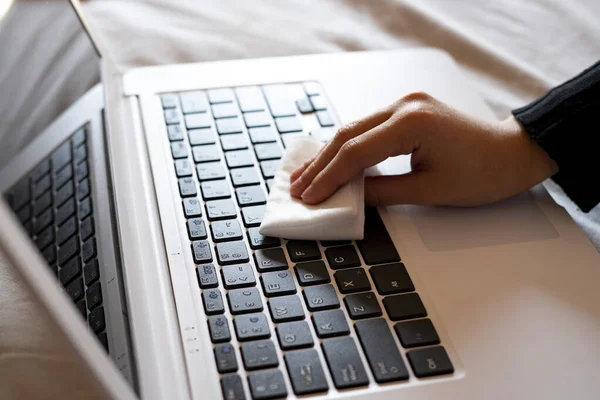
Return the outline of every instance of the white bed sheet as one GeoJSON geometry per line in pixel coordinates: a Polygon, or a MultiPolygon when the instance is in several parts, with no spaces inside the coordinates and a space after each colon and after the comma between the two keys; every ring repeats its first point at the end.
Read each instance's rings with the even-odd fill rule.
{"type": "MultiPolygon", "coordinates": [[[[412,1],[390,0],[338,0],[334,1],[298,0],[245,1],[237,0],[189,1],[134,0],[125,1],[94,0],[85,2],[84,7],[92,23],[110,50],[112,58],[124,69],[145,65],[314,53],[433,46],[447,50],[465,68],[483,97],[500,119],[509,116],[510,110],[543,94],[548,88],[569,78],[600,58],[600,3],[596,0],[478,0],[420,0],[412,1]]],[[[23,292],[12,271],[0,261],[0,372],[0,398],[45,398],[50,392],[57,398],[94,398],[94,393],[83,394],[88,388],[62,353],[59,340],[50,335],[29,296],[23,292]],[[68,391],[71,382],[79,382],[79,393],[68,391]]],[[[582,214],[550,182],[548,186],[598,247],[600,219],[599,206],[590,214],[582,214]]]]}

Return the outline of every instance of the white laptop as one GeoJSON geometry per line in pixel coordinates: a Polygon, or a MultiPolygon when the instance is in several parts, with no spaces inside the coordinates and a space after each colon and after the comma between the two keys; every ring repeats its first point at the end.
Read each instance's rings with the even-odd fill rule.
{"type": "MultiPolygon", "coordinates": [[[[541,186],[496,205],[469,209],[403,206],[367,209],[364,241],[302,242],[262,237],[257,231],[275,169],[290,136],[312,134],[326,142],[341,125],[413,91],[425,91],[462,110],[484,118],[495,118],[448,55],[434,49],[376,52],[360,52],[163,66],[119,72],[83,18],[78,4],[50,2],[53,11],[43,18],[31,3],[16,1],[0,21],[0,42],[25,43],[0,49],[0,148],[0,249],[102,388],[106,396],[115,399],[369,399],[600,399],[600,256],[575,223],[541,186]]],[[[406,173],[409,157],[396,157],[381,164],[383,173],[406,173]]]]}

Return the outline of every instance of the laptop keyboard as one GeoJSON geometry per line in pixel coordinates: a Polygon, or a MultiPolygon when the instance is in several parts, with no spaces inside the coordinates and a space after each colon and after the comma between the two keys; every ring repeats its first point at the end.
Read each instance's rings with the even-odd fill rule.
{"type": "Polygon", "coordinates": [[[204,308],[225,400],[245,399],[243,379],[253,399],[283,398],[293,391],[296,395],[323,394],[330,389],[326,374],[337,389],[360,388],[370,384],[408,381],[411,369],[416,378],[452,374],[454,368],[401,259],[376,209],[366,208],[365,239],[360,241],[296,241],[262,236],[258,231],[264,212],[269,189],[288,138],[307,133],[306,121],[314,121],[320,140],[329,139],[336,129],[319,83],[307,82],[303,84],[229,88],[162,95],[161,100],[181,202],[181,211],[187,220],[187,230],[204,308]],[[292,387],[288,387],[283,374],[287,375],[292,387]],[[292,94],[285,92],[292,86],[296,90],[292,94]]]}
{"type": "Polygon", "coordinates": [[[42,161],[10,190],[6,197],[10,206],[16,214],[47,262],[50,269],[57,278],[65,292],[73,301],[90,328],[108,352],[108,345],[96,243],[88,159],[87,136],[86,128],[81,128],[48,157],[42,161]]]}

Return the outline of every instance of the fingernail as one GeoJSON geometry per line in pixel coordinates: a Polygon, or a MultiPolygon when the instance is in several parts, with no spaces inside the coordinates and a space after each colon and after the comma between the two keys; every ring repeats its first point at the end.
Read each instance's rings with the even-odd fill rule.
{"type": "Polygon", "coordinates": [[[315,190],[313,186],[311,184],[301,195],[301,197],[304,202],[309,203],[313,202],[315,199],[315,190]]]}
{"type": "Polygon", "coordinates": [[[290,188],[290,192],[292,196],[296,197],[300,197],[302,194],[305,188],[304,186],[301,177],[294,182],[292,184],[290,188]]]}

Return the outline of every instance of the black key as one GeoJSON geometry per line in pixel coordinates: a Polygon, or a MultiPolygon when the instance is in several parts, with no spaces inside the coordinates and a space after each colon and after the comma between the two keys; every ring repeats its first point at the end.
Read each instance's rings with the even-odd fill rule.
{"type": "Polygon", "coordinates": [[[252,144],[275,142],[277,139],[278,135],[276,131],[272,126],[266,127],[251,128],[248,130],[252,144]]]}
{"type": "Polygon", "coordinates": [[[36,241],[36,245],[39,249],[43,249],[50,244],[54,242],[54,228],[53,226],[49,226],[49,227],[45,229],[37,236],[36,241]]]}
{"type": "Polygon", "coordinates": [[[230,290],[227,295],[231,312],[233,315],[254,312],[259,312],[263,310],[263,307],[261,298],[257,288],[246,288],[240,289],[230,290]]]}
{"type": "Polygon", "coordinates": [[[180,196],[183,197],[189,197],[196,196],[197,192],[196,185],[193,179],[188,177],[189,178],[180,178],[178,181],[180,196]]]}
{"type": "Polygon", "coordinates": [[[98,261],[95,259],[90,262],[84,265],[83,269],[84,279],[86,285],[89,286],[94,282],[99,279],[99,268],[98,261]]]}
{"type": "Polygon", "coordinates": [[[344,294],[371,290],[371,286],[365,272],[362,268],[355,268],[347,270],[337,271],[334,275],[339,291],[344,294]]]}
{"type": "Polygon", "coordinates": [[[312,314],[312,319],[318,338],[324,338],[346,335],[350,333],[350,330],[344,313],[339,309],[337,310],[331,310],[316,312],[312,314]]]}
{"type": "Polygon", "coordinates": [[[281,242],[279,238],[272,237],[268,237],[261,235],[258,228],[249,228],[247,232],[248,239],[250,246],[253,250],[274,247],[280,246],[281,242]]]}
{"type": "Polygon", "coordinates": [[[304,297],[308,308],[311,312],[337,308],[339,307],[339,303],[336,292],[332,285],[321,285],[304,288],[303,292],[304,297]]]}
{"type": "Polygon", "coordinates": [[[321,127],[333,127],[335,124],[328,111],[318,111],[316,114],[321,127]]]}
{"type": "Polygon", "coordinates": [[[344,297],[344,302],[351,318],[355,320],[358,319],[368,318],[381,316],[382,312],[376,297],[371,291],[367,293],[363,293],[350,295],[344,297]]]}
{"type": "Polygon", "coordinates": [[[225,400],[246,400],[242,384],[241,378],[237,375],[228,375],[221,378],[221,387],[224,399],[225,400]]]}
{"type": "Polygon", "coordinates": [[[445,374],[450,374],[454,372],[453,366],[445,350],[442,346],[438,346],[421,349],[412,350],[407,352],[407,357],[416,376],[420,378],[445,374]]]}
{"type": "Polygon", "coordinates": [[[228,168],[236,168],[254,166],[254,158],[252,154],[249,150],[237,150],[235,151],[230,151],[224,154],[225,156],[228,168]]]}
{"type": "Polygon", "coordinates": [[[266,196],[263,189],[259,184],[255,186],[250,186],[236,189],[236,196],[240,207],[256,205],[265,204],[266,202],[266,196]]]}
{"type": "Polygon", "coordinates": [[[212,261],[212,256],[209,242],[202,240],[192,242],[192,252],[195,263],[207,263],[212,261]]]}
{"type": "Polygon", "coordinates": [[[368,206],[365,210],[365,218],[364,239],[356,242],[366,264],[371,265],[395,262],[400,261],[400,257],[376,208],[368,206]]]}
{"type": "Polygon", "coordinates": [[[261,171],[265,179],[272,178],[276,175],[275,174],[279,168],[280,164],[280,160],[268,160],[266,161],[261,161],[260,164],[261,171]]]}
{"type": "Polygon", "coordinates": [[[260,179],[256,169],[253,167],[246,167],[244,168],[237,168],[231,171],[231,175],[232,183],[235,187],[258,184],[260,183],[260,179]]]}
{"type": "Polygon", "coordinates": [[[75,215],[67,220],[58,230],[56,235],[57,243],[60,247],[66,241],[70,238],[77,233],[77,220],[75,215]]]}
{"type": "Polygon", "coordinates": [[[270,399],[283,398],[287,396],[287,392],[282,374],[279,369],[272,369],[268,370],[252,372],[248,376],[248,380],[253,400],[265,400],[270,399]]]}
{"type": "Polygon", "coordinates": [[[221,159],[218,147],[215,145],[205,145],[201,146],[194,146],[192,149],[193,158],[196,163],[200,163],[218,161],[221,159]]]}
{"type": "Polygon", "coordinates": [[[270,110],[273,117],[292,116],[296,114],[296,107],[294,102],[289,95],[288,88],[282,85],[275,85],[264,87],[264,93],[270,110]]]}
{"type": "Polygon", "coordinates": [[[222,88],[220,89],[212,89],[208,91],[208,97],[211,104],[220,103],[232,102],[234,99],[234,95],[232,89],[228,88],[222,88]]]}
{"type": "Polygon", "coordinates": [[[202,145],[215,144],[216,140],[216,134],[212,128],[205,128],[201,129],[194,129],[188,131],[188,135],[191,146],[202,145]]]}
{"type": "Polygon", "coordinates": [[[213,264],[209,263],[210,264],[203,264],[197,266],[196,270],[199,286],[203,289],[214,288],[218,286],[218,280],[216,270],[213,264]]]}
{"type": "Polygon", "coordinates": [[[176,109],[169,109],[164,111],[164,115],[165,123],[168,125],[175,124],[179,123],[179,114],[176,109]]]}
{"type": "Polygon", "coordinates": [[[265,211],[265,207],[266,206],[262,205],[255,206],[245,207],[241,210],[244,223],[245,227],[251,227],[260,225],[264,216],[265,211]]]}
{"type": "MultiPolygon", "coordinates": [[[[225,265],[232,264],[241,263],[249,261],[249,257],[247,249],[245,243],[242,241],[235,241],[231,242],[216,243],[216,248],[217,258],[220,265],[225,265]]],[[[245,264],[248,265],[250,269],[252,267],[248,264],[245,264]]]]}
{"type": "Polygon", "coordinates": [[[70,283],[74,279],[80,276],[82,272],[81,260],[77,257],[75,257],[62,266],[59,273],[59,278],[63,286],[65,286],[70,283]]]}
{"type": "Polygon", "coordinates": [[[176,124],[172,125],[168,125],[167,127],[167,131],[168,135],[170,141],[180,141],[184,139],[184,132],[180,124],[176,124]]]}
{"type": "Polygon", "coordinates": [[[64,265],[67,261],[78,253],[79,249],[79,241],[78,237],[71,237],[67,242],[60,246],[58,253],[58,261],[59,265],[64,265]]]}
{"type": "Polygon", "coordinates": [[[83,241],[87,240],[87,239],[93,235],[95,231],[94,226],[94,221],[93,217],[88,217],[81,222],[80,227],[80,239],[83,241]]]}
{"type": "MultiPolygon", "coordinates": [[[[33,183],[35,183],[50,172],[50,162],[49,160],[45,160],[41,162],[40,162],[36,168],[33,171],[31,175],[31,180],[32,178],[33,183]]],[[[29,186],[29,183],[26,185],[29,186]]]]}
{"type": "Polygon", "coordinates": [[[392,264],[377,266],[371,268],[370,271],[371,276],[380,295],[396,294],[398,293],[414,291],[414,286],[411,279],[408,274],[405,267],[401,262],[392,264]]]}
{"type": "Polygon", "coordinates": [[[54,186],[55,190],[57,190],[68,181],[72,179],[73,177],[73,169],[71,165],[68,165],[65,167],[59,172],[55,175],[54,182],[54,186]]]}
{"type": "Polygon", "coordinates": [[[190,240],[205,239],[207,238],[207,233],[206,228],[204,222],[201,218],[192,218],[187,221],[187,227],[188,233],[190,240]]]}
{"type": "Polygon", "coordinates": [[[251,314],[239,315],[233,318],[236,331],[236,335],[239,341],[244,341],[270,338],[270,333],[266,317],[263,313],[255,313],[251,314]]]}
{"type": "Polygon", "coordinates": [[[270,117],[267,112],[253,112],[244,114],[244,119],[246,127],[249,128],[263,127],[271,125],[271,121],[270,117]]]}
{"type": "Polygon", "coordinates": [[[201,182],[201,189],[202,195],[204,200],[211,200],[222,199],[231,197],[231,194],[228,182],[224,180],[208,181],[201,182]]]}
{"type": "Polygon", "coordinates": [[[285,362],[292,385],[295,395],[313,394],[328,391],[328,386],[318,354],[315,349],[307,349],[305,350],[295,351],[286,353],[284,357],[285,362]]]}
{"type": "Polygon", "coordinates": [[[230,199],[226,199],[222,200],[215,200],[206,202],[207,216],[209,221],[213,221],[231,218],[235,218],[237,215],[235,207],[233,201],[230,199]]]}
{"type": "Polygon", "coordinates": [[[317,95],[321,93],[321,88],[318,82],[306,82],[303,84],[305,92],[309,96],[313,96],[317,95]]]}
{"type": "Polygon", "coordinates": [[[176,108],[178,103],[177,101],[177,97],[175,95],[171,94],[166,94],[161,96],[161,102],[163,109],[167,109],[176,108]]]}
{"type": "Polygon", "coordinates": [[[183,203],[184,214],[186,218],[194,217],[198,217],[202,215],[202,212],[199,200],[196,198],[185,198],[187,199],[183,199],[182,205],[183,203]]]}
{"type": "MultiPolygon", "coordinates": [[[[234,346],[229,343],[215,345],[214,352],[218,370],[219,373],[227,373],[236,372],[238,368],[235,352],[234,346]]],[[[222,318],[221,316],[216,318],[222,318]]]]}
{"type": "Polygon", "coordinates": [[[188,151],[186,145],[182,142],[175,142],[171,143],[171,152],[173,159],[180,159],[187,158],[188,154],[188,151]]]}
{"type": "Polygon", "coordinates": [[[42,254],[44,258],[49,264],[53,264],[56,260],[57,253],[56,248],[56,247],[52,245],[48,247],[42,252],[42,254]]]}
{"type": "Polygon", "coordinates": [[[327,269],[324,262],[320,260],[316,261],[307,262],[296,264],[295,269],[296,275],[300,285],[305,286],[321,284],[330,282],[330,277],[327,269]]]}
{"type": "Polygon", "coordinates": [[[81,300],[75,304],[78,310],[82,316],[84,320],[87,320],[87,312],[86,305],[84,300],[81,300]]]}
{"type": "Polygon", "coordinates": [[[326,106],[325,99],[320,95],[313,95],[315,96],[310,96],[310,100],[314,109],[317,111],[326,110],[326,106]]]}
{"type": "MultiPolygon", "coordinates": [[[[227,319],[224,316],[214,315],[208,317],[208,322],[209,330],[212,342],[215,343],[227,342],[231,340],[231,336],[229,327],[227,319]]],[[[230,352],[233,356],[234,361],[235,359],[235,354],[232,347],[230,352]]],[[[216,345],[215,350],[220,347],[216,345]]],[[[220,370],[219,370],[220,373],[225,372],[220,370]]],[[[219,363],[218,358],[217,359],[217,363],[219,363]]],[[[233,371],[237,370],[237,368],[234,370],[233,371]]]]}
{"type": "Polygon", "coordinates": [[[290,322],[279,324],[276,329],[281,349],[285,351],[290,350],[312,347],[314,343],[308,323],[305,321],[296,321],[294,322],[290,322]]]}
{"type": "Polygon", "coordinates": [[[288,264],[283,249],[279,248],[269,248],[271,249],[258,250],[254,252],[254,256],[257,268],[259,272],[264,272],[281,270],[288,269],[288,264]]]}
{"type": "Polygon", "coordinates": [[[47,175],[39,181],[33,186],[33,198],[36,199],[38,198],[48,190],[51,186],[51,179],[50,175],[47,175]]]}
{"type": "Polygon", "coordinates": [[[299,297],[295,295],[276,297],[269,300],[269,308],[273,322],[278,323],[304,319],[304,312],[299,297]]]}
{"type": "MultiPolygon", "coordinates": [[[[59,191],[54,194],[54,205],[55,207],[59,207],[72,197],[74,193],[73,186],[72,184],[68,184],[64,186],[63,186],[59,191]]],[[[87,182],[88,182],[87,177],[86,179],[79,183],[80,186],[84,184],[85,181],[87,187],[87,182]]]]}
{"type": "Polygon", "coordinates": [[[299,119],[294,116],[292,117],[287,117],[275,118],[275,122],[279,133],[302,132],[302,125],[299,119]]]}
{"type": "Polygon", "coordinates": [[[87,305],[89,310],[93,310],[93,309],[101,304],[103,300],[102,295],[101,287],[99,281],[89,286],[86,292],[86,299],[87,305]]]}
{"type": "Polygon", "coordinates": [[[186,158],[182,159],[175,160],[174,166],[175,165],[176,176],[179,178],[192,176],[193,172],[193,170],[192,163],[186,158]]]}
{"type": "MultiPolygon", "coordinates": [[[[56,215],[56,224],[59,226],[64,223],[67,219],[75,214],[75,203],[74,199],[70,199],[57,210],[56,215]]],[[[91,214],[91,206],[90,199],[87,199],[80,203],[79,214],[79,219],[83,219],[91,214]]]]}
{"type": "Polygon", "coordinates": [[[349,240],[321,240],[321,246],[325,247],[340,246],[347,244],[351,244],[352,242],[349,240]]]}
{"type": "Polygon", "coordinates": [[[361,265],[360,260],[356,251],[352,245],[342,246],[328,248],[324,251],[331,268],[334,269],[348,268],[357,267],[361,265]]]}
{"type": "Polygon", "coordinates": [[[82,299],[84,295],[84,289],[83,282],[81,278],[79,278],[74,281],[65,287],[65,289],[67,293],[71,298],[74,302],[76,302],[82,299]]]}
{"type": "Polygon", "coordinates": [[[223,179],[227,176],[225,170],[220,162],[209,162],[203,163],[197,165],[196,167],[198,178],[201,181],[211,180],[218,179],[223,179]]]}
{"type": "Polygon", "coordinates": [[[71,162],[71,142],[66,142],[58,148],[52,155],[52,167],[55,172],[59,171],[64,166],[71,162]]]}
{"type": "Polygon", "coordinates": [[[287,271],[266,272],[262,274],[261,279],[264,295],[270,297],[292,294],[296,294],[296,290],[293,278],[291,272],[287,271]]]}
{"type": "Polygon", "coordinates": [[[194,92],[189,92],[180,94],[181,107],[184,114],[198,113],[202,113],[208,111],[208,103],[205,92],[196,91],[194,92]]]}
{"type": "Polygon", "coordinates": [[[383,302],[390,319],[394,321],[423,317],[427,316],[427,313],[418,294],[416,293],[403,294],[405,295],[389,296],[384,298],[383,302]]]}
{"type": "Polygon", "coordinates": [[[429,319],[419,319],[421,320],[416,320],[397,323],[394,328],[401,342],[403,347],[408,348],[437,344],[440,344],[440,339],[432,323],[429,319]]]}
{"type": "Polygon", "coordinates": [[[287,244],[287,248],[290,258],[294,262],[299,262],[315,260],[320,259],[321,255],[317,242],[313,241],[290,240],[287,244]]]}
{"type": "Polygon", "coordinates": [[[386,321],[381,318],[362,321],[358,321],[355,325],[355,329],[374,377],[377,382],[382,383],[409,379],[409,375],[386,321]]]}
{"type": "Polygon", "coordinates": [[[202,295],[205,312],[208,315],[222,314],[225,310],[223,301],[221,293],[218,289],[206,289],[208,290],[203,290],[202,295]]]}
{"type": "Polygon", "coordinates": [[[243,343],[241,346],[241,351],[245,369],[249,371],[252,370],[277,367],[279,364],[273,340],[265,340],[243,343]]]}
{"type": "MultiPolygon", "coordinates": [[[[81,201],[88,196],[90,192],[89,185],[89,181],[90,180],[86,179],[78,183],[77,190],[77,198],[80,202],[81,201]]],[[[68,187],[72,185],[70,185],[65,186],[68,187]]]]}
{"type": "Polygon", "coordinates": [[[275,143],[266,143],[262,144],[258,144],[254,146],[255,153],[259,161],[278,159],[282,158],[282,152],[279,144],[275,143]]]}
{"type": "Polygon", "coordinates": [[[26,204],[30,202],[31,198],[31,188],[30,184],[29,179],[24,179],[17,183],[12,192],[11,201],[11,205],[14,210],[18,210],[22,208],[26,204]]]}
{"type": "Polygon", "coordinates": [[[334,382],[336,389],[343,389],[360,386],[368,385],[369,381],[354,340],[350,337],[327,339],[322,342],[322,349],[334,382]]]}
{"type": "MultiPolygon", "coordinates": [[[[231,289],[248,287],[255,286],[256,282],[254,274],[251,265],[246,263],[246,264],[229,265],[222,268],[222,272],[223,282],[226,289],[231,289]]],[[[219,251],[217,248],[217,252],[219,251]]]]}
{"type": "Polygon", "coordinates": [[[83,162],[81,163],[75,167],[75,171],[76,181],[79,182],[84,179],[88,177],[88,166],[87,162],[83,162]]]}
{"type": "Polygon", "coordinates": [[[236,88],[235,90],[238,100],[239,105],[242,112],[261,111],[266,109],[266,104],[263,96],[261,90],[257,87],[253,86],[251,87],[246,87],[236,88]]]}
{"type": "Polygon", "coordinates": [[[103,307],[99,307],[90,312],[88,319],[88,324],[91,329],[96,333],[98,333],[104,330],[106,326],[105,323],[105,317],[103,307]]]}
{"type": "Polygon", "coordinates": [[[103,347],[104,347],[105,351],[109,352],[107,336],[106,332],[103,332],[97,335],[98,339],[103,347]]]}
{"type": "Polygon", "coordinates": [[[35,201],[33,208],[33,213],[36,217],[38,215],[47,209],[51,205],[52,201],[51,193],[48,191],[36,200],[35,201]]]}
{"type": "Polygon", "coordinates": [[[53,221],[53,212],[52,208],[48,209],[36,218],[33,224],[33,231],[35,234],[39,234],[42,230],[50,225],[53,221]]]}
{"type": "Polygon", "coordinates": [[[86,263],[97,255],[97,251],[96,242],[94,238],[92,238],[86,241],[82,246],[81,254],[82,260],[85,264],[86,263]]]}
{"type": "Polygon", "coordinates": [[[212,119],[209,114],[203,113],[193,114],[185,115],[185,125],[188,130],[193,129],[210,128],[212,124],[212,119]]]}
{"type": "Polygon", "coordinates": [[[246,139],[244,135],[240,133],[232,134],[224,135],[220,136],[220,140],[222,149],[226,152],[230,151],[246,149],[248,148],[248,144],[246,139]]]}
{"type": "Polygon", "coordinates": [[[32,209],[30,205],[27,205],[21,209],[18,213],[17,215],[19,219],[23,224],[31,219],[32,215],[32,209]]]}
{"type": "Polygon", "coordinates": [[[212,113],[214,118],[217,119],[233,117],[237,116],[237,108],[234,104],[230,103],[226,103],[224,104],[216,104],[212,106],[212,113]]]}
{"type": "Polygon", "coordinates": [[[296,105],[298,109],[299,112],[304,114],[313,112],[314,110],[311,103],[308,98],[301,98],[296,100],[296,105]]]}
{"type": "Polygon", "coordinates": [[[76,165],[83,161],[87,158],[87,148],[84,146],[82,146],[74,150],[74,154],[73,157],[75,165],[76,165]]]}
{"type": "Polygon", "coordinates": [[[213,241],[218,242],[225,241],[242,239],[243,235],[241,227],[237,220],[227,220],[223,221],[218,221],[212,222],[210,226],[212,233],[213,241]]]}
{"type": "Polygon", "coordinates": [[[216,124],[217,130],[220,135],[226,134],[239,133],[243,132],[242,123],[239,117],[234,117],[232,118],[222,119],[216,120],[216,124]]]}

